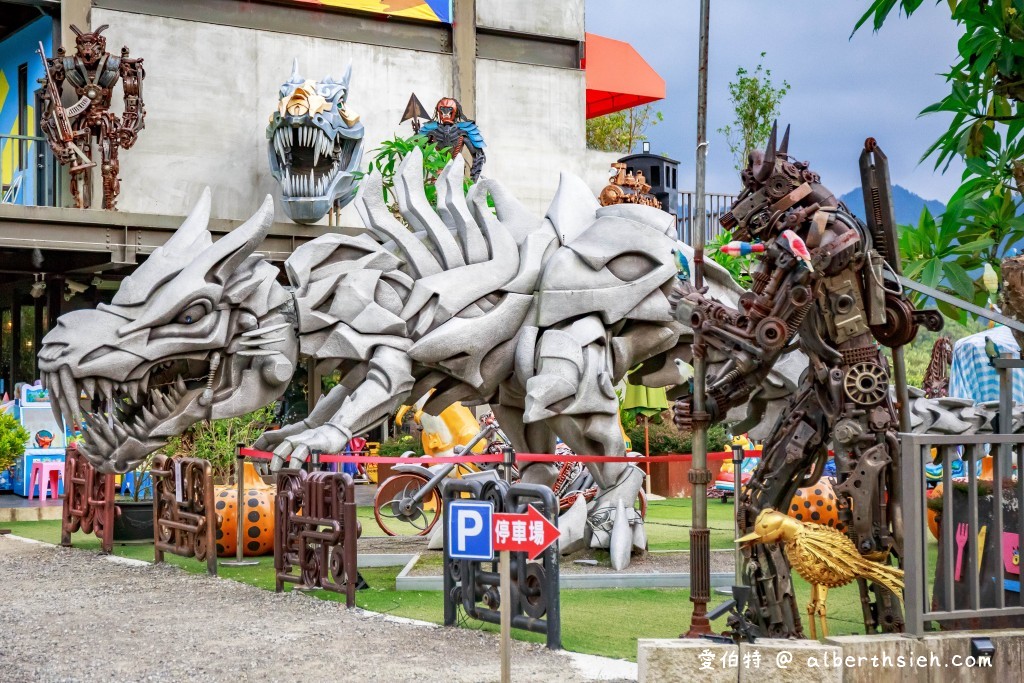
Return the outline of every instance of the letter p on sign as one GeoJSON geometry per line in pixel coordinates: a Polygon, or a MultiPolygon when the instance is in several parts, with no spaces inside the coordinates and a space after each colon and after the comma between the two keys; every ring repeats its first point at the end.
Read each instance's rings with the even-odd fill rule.
{"type": "Polygon", "coordinates": [[[493,506],[490,502],[469,500],[451,500],[445,512],[445,538],[447,553],[452,559],[484,561],[493,559],[493,545],[492,532],[493,506]]]}

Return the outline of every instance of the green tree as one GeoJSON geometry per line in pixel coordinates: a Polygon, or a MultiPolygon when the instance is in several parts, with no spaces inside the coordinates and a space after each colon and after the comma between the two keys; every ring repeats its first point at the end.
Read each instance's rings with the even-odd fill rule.
{"type": "MultiPolygon", "coordinates": [[[[976,302],[988,299],[980,280],[986,263],[998,272],[1002,260],[1024,237],[1024,162],[1024,106],[1024,0],[946,0],[951,18],[963,32],[957,43],[958,59],[944,76],[951,89],[949,95],[923,110],[922,114],[945,112],[952,115],[949,127],[926,151],[921,160],[935,156],[935,168],[947,169],[952,158],[962,158],[966,166],[961,187],[953,194],[939,223],[924,214],[918,226],[901,229],[901,245],[907,274],[976,302]]],[[[895,9],[910,17],[925,0],[874,0],[854,28],[854,32],[870,20],[876,32],[895,9]]]]}
{"type": "Polygon", "coordinates": [[[649,104],[586,120],[587,147],[591,149],[626,154],[631,153],[638,144],[648,139],[647,132],[654,126],[663,121],[663,115],[649,104]]]}
{"type": "Polygon", "coordinates": [[[763,62],[767,52],[761,52],[759,63],[752,73],[741,66],[736,70],[736,80],[729,83],[730,100],[734,109],[735,118],[733,122],[716,131],[725,136],[731,152],[734,157],[736,170],[741,170],[745,167],[749,153],[763,145],[769,137],[773,121],[777,118],[783,99],[790,89],[790,85],[784,79],[781,86],[777,86],[773,83],[771,70],[764,67],[763,62]]]}

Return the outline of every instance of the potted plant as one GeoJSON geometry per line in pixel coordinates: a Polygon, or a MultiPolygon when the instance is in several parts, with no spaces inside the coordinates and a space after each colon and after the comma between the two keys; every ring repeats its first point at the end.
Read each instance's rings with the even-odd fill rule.
{"type": "Polygon", "coordinates": [[[148,457],[133,471],[123,475],[117,498],[113,527],[113,540],[120,543],[136,543],[151,542],[154,537],[153,510],[152,504],[153,486],[151,473],[152,457],[148,457]]]}

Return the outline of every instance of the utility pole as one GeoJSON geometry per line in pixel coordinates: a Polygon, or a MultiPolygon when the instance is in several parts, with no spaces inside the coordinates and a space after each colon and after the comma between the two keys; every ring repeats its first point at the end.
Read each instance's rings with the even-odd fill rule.
{"type": "MultiPolygon", "coordinates": [[[[710,531],[707,520],[707,486],[711,478],[707,465],[707,438],[708,418],[705,399],[706,361],[702,344],[695,343],[693,348],[694,388],[692,411],[693,418],[692,447],[692,466],[688,476],[692,491],[692,514],[690,536],[690,566],[691,578],[690,597],[693,607],[689,631],[682,637],[698,637],[711,632],[706,606],[710,598],[710,531]]],[[[696,172],[695,205],[695,228],[693,236],[694,260],[694,286],[699,289],[703,287],[704,248],[706,236],[706,209],[707,97],[708,45],[710,0],[701,0],[698,66],[696,172]]]]}

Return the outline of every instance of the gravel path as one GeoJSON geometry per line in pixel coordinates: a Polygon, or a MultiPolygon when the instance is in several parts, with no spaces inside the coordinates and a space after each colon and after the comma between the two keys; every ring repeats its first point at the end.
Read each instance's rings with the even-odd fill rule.
{"type": "MultiPolygon", "coordinates": [[[[0,606],[0,678],[6,683],[34,681],[491,681],[499,679],[498,641],[495,635],[476,631],[425,627],[359,611],[348,611],[341,605],[294,593],[278,594],[231,581],[190,574],[171,566],[134,566],[81,551],[25,542],[0,536],[0,576],[6,596],[0,606]]],[[[529,643],[513,642],[513,680],[518,681],[566,681],[587,680],[572,658],[529,643]]]]}

